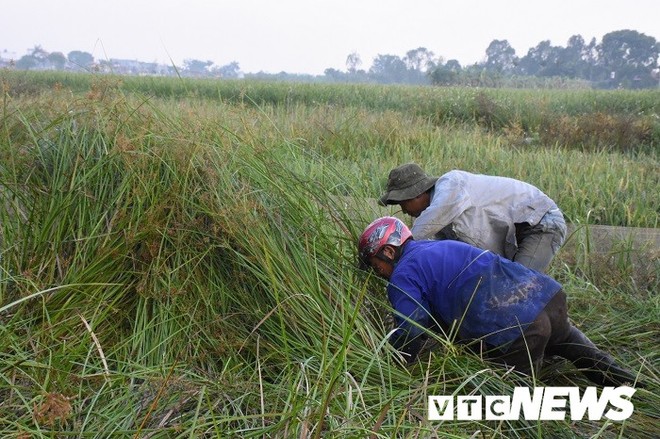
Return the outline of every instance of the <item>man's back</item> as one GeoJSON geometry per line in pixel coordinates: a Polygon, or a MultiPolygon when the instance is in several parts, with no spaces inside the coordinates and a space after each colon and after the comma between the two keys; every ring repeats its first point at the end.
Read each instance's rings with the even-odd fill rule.
{"type": "Polygon", "coordinates": [[[450,225],[458,239],[481,248],[487,249],[511,259],[516,250],[515,224],[520,223],[537,224],[549,210],[556,207],[554,201],[536,187],[528,183],[511,178],[470,173],[465,171],[453,170],[441,176],[436,182],[432,191],[430,204],[416,219],[411,230],[415,239],[433,239],[438,232],[450,225]]]}
{"type": "MultiPolygon", "coordinates": [[[[400,258],[392,274],[388,288],[389,299],[398,313],[411,318],[427,328],[434,318],[447,325],[459,324],[459,335],[466,340],[484,337],[489,345],[498,346],[517,338],[528,323],[532,322],[561,286],[551,278],[491,253],[457,241],[409,241],[404,247],[400,258]]],[[[409,327],[404,318],[398,318],[401,327],[409,327]]]]}

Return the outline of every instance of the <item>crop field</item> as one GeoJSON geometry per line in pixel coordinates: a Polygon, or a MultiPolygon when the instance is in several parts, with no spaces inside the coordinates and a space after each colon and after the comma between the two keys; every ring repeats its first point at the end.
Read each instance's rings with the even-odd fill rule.
{"type": "Polygon", "coordinates": [[[348,438],[655,438],[660,428],[660,295],[660,248],[615,241],[608,252],[593,252],[587,235],[572,235],[549,269],[564,286],[574,324],[636,374],[645,387],[635,390],[633,415],[628,420],[489,421],[428,421],[426,403],[429,395],[506,395],[519,385],[589,387],[589,381],[563,360],[551,359],[538,377],[519,376],[442,337],[415,365],[405,366],[386,340],[392,324],[383,282],[356,268],[356,239],[369,221],[397,210],[375,206],[391,168],[414,160],[435,176],[454,169],[518,178],[538,186],[559,204],[571,225],[588,229],[592,224],[658,229],[660,212],[660,91],[518,90],[280,83],[125,77],[6,71],[0,71],[0,436],[4,438],[196,438],[201,437],[348,438]]]}

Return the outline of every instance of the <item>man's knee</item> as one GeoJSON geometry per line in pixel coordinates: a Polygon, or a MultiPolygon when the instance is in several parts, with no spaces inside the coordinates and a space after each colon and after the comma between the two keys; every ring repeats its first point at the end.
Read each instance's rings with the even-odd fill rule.
{"type": "Polygon", "coordinates": [[[548,344],[550,346],[555,344],[564,342],[571,338],[573,325],[570,323],[568,315],[567,298],[563,289],[560,289],[553,297],[544,308],[544,312],[547,314],[551,327],[551,332],[548,344]]]}
{"type": "Polygon", "coordinates": [[[552,332],[552,328],[547,313],[543,310],[537,317],[509,347],[506,353],[495,357],[495,359],[509,366],[515,366],[516,370],[527,374],[538,371],[544,359],[544,354],[547,344],[552,332]]]}

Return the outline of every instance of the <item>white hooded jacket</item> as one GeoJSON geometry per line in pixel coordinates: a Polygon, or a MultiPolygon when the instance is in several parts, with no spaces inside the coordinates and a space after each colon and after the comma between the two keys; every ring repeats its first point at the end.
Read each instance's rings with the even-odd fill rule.
{"type": "Polygon", "coordinates": [[[415,221],[411,229],[414,239],[419,240],[451,236],[456,239],[493,252],[511,259],[517,251],[515,223],[527,223],[532,226],[536,225],[547,212],[558,207],[556,203],[540,190],[531,184],[511,178],[476,174],[458,170],[453,170],[441,176],[436,182],[432,191],[430,204],[415,221]]]}

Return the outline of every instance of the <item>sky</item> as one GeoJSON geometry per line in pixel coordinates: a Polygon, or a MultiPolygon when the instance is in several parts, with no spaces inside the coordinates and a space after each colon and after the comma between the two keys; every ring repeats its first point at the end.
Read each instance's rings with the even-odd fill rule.
{"type": "Polygon", "coordinates": [[[634,30],[660,40],[660,0],[557,0],[553,1],[517,0],[248,0],[0,0],[0,57],[18,59],[38,45],[48,52],[61,52],[65,55],[74,50],[89,52],[98,60],[116,58],[181,65],[187,59],[210,61],[219,67],[237,61],[242,72],[291,73],[320,75],[328,68],[346,71],[346,56],[355,52],[361,57],[363,69],[368,69],[377,55],[395,55],[403,58],[409,50],[423,47],[445,60],[456,59],[464,66],[483,61],[486,49],[493,40],[507,40],[520,58],[543,40],[550,40],[550,44],[565,47],[570,37],[579,33],[587,43],[594,37],[599,43],[605,34],[622,29],[634,30]]]}

